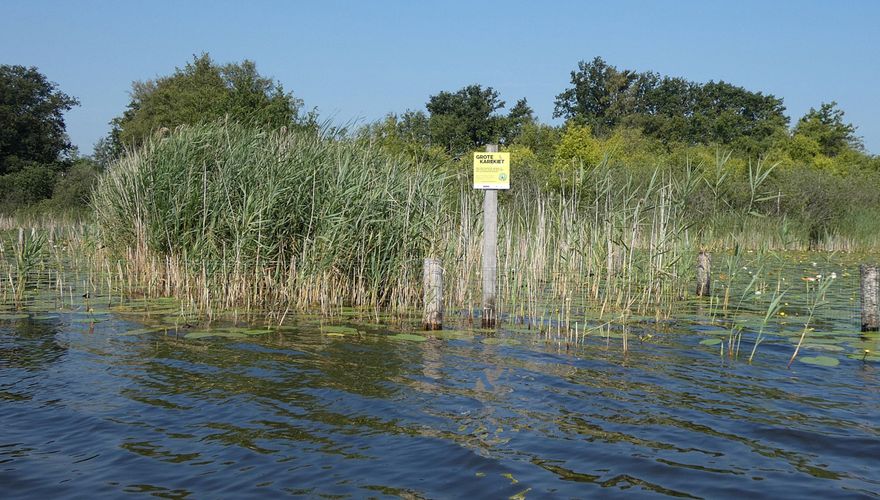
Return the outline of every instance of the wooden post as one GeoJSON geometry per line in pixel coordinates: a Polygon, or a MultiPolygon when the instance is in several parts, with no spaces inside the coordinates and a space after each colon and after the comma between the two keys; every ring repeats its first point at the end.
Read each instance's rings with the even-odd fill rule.
{"type": "Polygon", "coordinates": [[[697,260],[697,273],[696,296],[709,296],[711,293],[711,259],[710,254],[704,251],[700,251],[697,260]]]}
{"type": "MultiPolygon", "coordinates": [[[[496,302],[497,252],[497,190],[490,189],[484,191],[483,214],[482,276],[482,327],[491,328],[495,326],[496,302]]],[[[498,146],[494,144],[486,144],[486,152],[498,152],[498,146]]]]}
{"type": "Polygon", "coordinates": [[[878,266],[863,264],[860,268],[861,317],[861,331],[865,332],[872,331],[880,331],[880,301],[878,301],[878,293],[880,293],[880,274],[878,274],[878,266]]]}
{"type": "Polygon", "coordinates": [[[440,260],[435,258],[426,258],[424,261],[423,272],[424,292],[424,310],[423,325],[425,330],[441,330],[443,319],[443,271],[440,260]]]}

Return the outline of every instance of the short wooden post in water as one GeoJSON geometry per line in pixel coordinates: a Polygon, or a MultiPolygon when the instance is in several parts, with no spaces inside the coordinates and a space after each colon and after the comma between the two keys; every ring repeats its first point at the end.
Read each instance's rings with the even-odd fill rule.
{"type": "Polygon", "coordinates": [[[878,266],[863,264],[860,268],[861,317],[861,331],[865,332],[870,331],[880,331],[880,300],[878,300],[878,293],[880,293],[880,273],[878,273],[878,266]]]}
{"type": "Polygon", "coordinates": [[[423,272],[424,292],[424,311],[423,324],[425,330],[441,330],[443,319],[443,271],[440,260],[435,258],[426,258],[424,261],[423,272]]]}
{"type": "MultiPolygon", "coordinates": [[[[490,328],[495,326],[496,300],[497,250],[497,190],[490,189],[484,191],[483,216],[482,276],[482,319],[481,323],[483,327],[490,328]]],[[[498,145],[488,144],[485,152],[498,152],[498,145]]]]}
{"type": "Polygon", "coordinates": [[[710,254],[702,250],[697,257],[697,273],[696,296],[709,296],[711,293],[711,259],[710,254]]]}

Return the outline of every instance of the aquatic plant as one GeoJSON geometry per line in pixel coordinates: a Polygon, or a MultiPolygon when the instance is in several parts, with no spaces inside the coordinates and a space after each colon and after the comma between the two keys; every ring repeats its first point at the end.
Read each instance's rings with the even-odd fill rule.
{"type": "Polygon", "coordinates": [[[787,365],[788,369],[797,356],[808,332],[817,308],[823,305],[827,302],[826,297],[827,292],[834,278],[829,277],[821,280],[817,286],[813,286],[811,291],[808,295],[807,318],[804,323],[804,326],[794,351],[787,365]]]}
{"type": "Polygon", "coordinates": [[[93,203],[103,243],[131,264],[139,282],[159,293],[181,295],[209,312],[216,307],[265,307],[293,303],[301,307],[316,306],[327,312],[341,304],[399,306],[414,303],[419,294],[417,278],[422,259],[435,244],[437,210],[444,196],[444,175],[390,156],[369,144],[302,130],[267,133],[226,122],[179,128],[165,137],[156,137],[118,161],[103,176],[94,194],[93,203]]]}

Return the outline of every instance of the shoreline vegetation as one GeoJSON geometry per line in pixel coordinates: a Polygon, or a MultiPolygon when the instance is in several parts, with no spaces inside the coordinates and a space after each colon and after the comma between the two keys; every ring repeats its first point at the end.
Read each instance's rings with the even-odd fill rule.
{"type": "MultiPolygon", "coordinates": [[[[35,269],[57,290],[61,303],[76,290],[103,289],[112,296],[177,297],[182,314],[212,320],[230,312],[259,313],[279,324],[294,313],[404,318],[422,307],[422,259],[439,258],[445,273],[445,309],[472,319],[480,298],[481,192],[471,188],[471,154],[494,142],[512,157],[511,190],[500,193],[497,314],[504,320],[542,328],[551,323],[577,330],[578,316],[602,324],[639,318],[670,319],[682,304],[693,304],[696,254],[709,251],[727,279],[706,302],[711,311],[727,311],[745,291],[730,289],[744,258],[755,269],[779,264],[778,252],[825,251],[876,255],[880,250],[880,159],[865,152],[861,141],[834,102],[812,109],[791,128],[781,98],[722,82],[699,83],[652,73],[618,69],[597,57],[571,72],[571,86],[557,96],[555,116],[566,119],[563,126],[539,124],[525,98],[507,110],[497,91],[477,84],[431,96],[424,108],[361,126],[339,127],[319,123],[317,115],[278,83],[259,75],[253,62],[217,65],[205,53],[171,75],[133,84],[131,103],[90,158],[78,156],[62,135],[40,148],[0,158],[0,183],[8,188],[0,219],[3,242],[2,297],[23,303],[35,269]],[[79,267],[71,284],[64,268],[79,267]]],[[[62,112],[77,104],[33,68],[2,66],[3,86],[29,82],[57,100],[46,126],[63,134],[62,112]]],[[[747,291],[785,293],[787,287],[767,275],[739,284],[747,291]]]]}
{"type": "MultiPolygon", "coordinates": [[[[231,311],[262,314],[279,323],[296,312],[341,317],[353,310],[368,318],[406,318],[422,306],[421,264],[425,257],[441,258],[447,281],[446,310],[472,318],[480,299],[481,193],[471,189],[467,166],[417,161],[388,151],[368,139],[298,129],[270,132],[233,123],[220,122],[181,127],[157,135],[123,157],[103,175],[93,194],[93,218],[67,222],[47,216],[0,219],[0,229],[19,233],[3,252],[10,256],[3,293],[15,296],[27,285],[16,276],[54,261],[56,286],[64,299],[63,268],[73,257],[85,276],[77,290],[106,286],[112,296],[177,297],[185,314],[210,321],[231,311]]],[[[810,244],[808,230],[763,210],[773,211],[773,167],[755,163],[748,174],[750,198],[745,207],[705,211],[706,190],[725,190],[724,183],[710,183],[706,176],[725,165],[657,168],[642,177],[604,162],[591,167],[581,166],[558,189],[533,181],[534,173],[514,170],[513,189],[500,197],[498,313],[506,321],[540,329],[550,324],[570,329],[587,316],[599,323],[625,324],[632,318],[669,319],[682,304],[693,304],[696,254],[702,250],[715,253],[715,267],[729,278],[704,305],[718,314],[733,308],[742,291],[730,288],[747,251],[757,252],[748,264],[756,268],[776,259],[777,252],[810,250],[876,252],[880,245],[878,234],[828,235],[818,244],[810,244]]],[[[782,283],[746,282],[743,289],[784,291],[782,283]]]]}

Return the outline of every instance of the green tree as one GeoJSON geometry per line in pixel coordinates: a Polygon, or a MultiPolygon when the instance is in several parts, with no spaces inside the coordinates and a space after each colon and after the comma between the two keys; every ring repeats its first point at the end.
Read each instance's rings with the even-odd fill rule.
{"type": "Polygon", "coordinates": [[[723,82],[700,84],[675,77],[661,77],[658,73],[621,70],[597,57],[590,62],[580,61],[577,70],[571,72],[571,86],[556,97],[554,116],[579,125],[588,125],[599,137],[607,137],[619,126],[639,128],[647,135],[667,144],[719,144],[728,145],[751,154],[764,151],[779,137],[784,136],[788,122],[781,99],[723,82]]]}
{"type": "Polygon", "coordinates": [[[793,133],[796,143],[815,143],[818,147],[818,152],[829,157],[834,157],[839,155],[849,148],[861,152],[864,148],[861,138],[856,135],[856,127],[851,124],[844,122],[844,112],[837,107],[837,103],[833,101],[829,103],[821,103],[819,110],[811,107],[808,113],[796,123],[793,133]]]}
{"type": "Polygon", "coordinates": [[[63,114],[79,104],[77,100],[58,90],[57,85],[51,82],[34,67],[27,68],[22,66],[2,65],[0,69],[0,175],[14,173],[34,164],[46,166],[55,165],[72,147],[66,134],[63,114]]]}
{"type": "Polygon", "coordinates": [[[450,154],[459,155],[490,143],[510,144],[521,133],[524,126],[534,121],[533,112],[525,99],[519,100],[506,116],[497,112],[505,107],[505,102],[501,100],[498,92],[491,87],[484,88],[480,85],[474,83],[455,92],[443,91],[436,95],[430,97],[426,107],[429,113],[428,122],[432,144],[443,147],[450,154]]]}
{"type": "Polygon", "coordinates": [[[2,65],[0,69],[0,205],[7,209],[35,203],[50,197],[59,172],[65,171],[70,162],[69,158],[75,151],[66,134],[63,114],[78,104],[76,99],[63,93],[34,67],[2,65]]]}
{"type": "Polygon", "coordinates": [[[136,146],[158,129],[215,120],[226,117],[234,121],[275,128],[303,125],[314,122],[314,115],[300,116],[302,101],[294,97],[292,93],[285,92],[281,84],[258,74],[255,63],[246,60],[238,64],[216,65],[208,54],[201,54],[183,68],[178,68],[172,75],[142,82],[137,81],[132,84],[131,100],[126,111],[112,122],[113,128],[109,137],[111,151],[119,152],[122,146],[136,146]]]}
{"type": "Polygon", "coordinates": [[[627,97],[628,91],[640,76],[631,70],[619,70],[614,66],[609,65],[600,57],[595,57],[591,62],[579,61],[577,70],[571,72],[571,87],[556,96],[554,117],[561,117],[572,121],[578,125],[589,125],[594,132],[601,134],[614,128],[623,116],[630,114],[635,106],[632,99],[627,97]]]}
{"type": "Polygon", "coordinates": [[[503,127],[503,118],[495,113],[506,104],[499,99],[499,93],[490,87],[483,89],[481,85],[474,84],[463,88],[456,92],[443,91],[436,95],[430,97],[426,107],[430,115],[430,129],[433,142],[444,147],[448,152],[457,155],[467,151],[499,140],[503,127]]]}
{"type": "Polygon", "coordinates": [[[67,170],[60,175],[53,189],[51,203],[55,208],[64,210],[73,207],[86,207],[91,199],[91,193],[100,173],[101,168],[96,161],[86,158],[78,158],[67,170]]]}
{"type": "Polygon", "coordinates": [[[785,108],[781,99],[769,94],[765,95],[760,92],[753,92],[722,81],[711,82],[695,87],[696,93],[692,115],[690,143],[720,144],[729,145],[750,154],[756,154],[768,150],[773,140],[786,131],[790,119],[784,115],[785,108]]]}
{"type": "Polygon", "coordinates": [[[517,101],[515,105],[510,110],[505,119],[503,134],[500,138],[500,142],[508,145],[514,143],[521,135],[526,126],[535,123],[534,111],[528,104],[527,100],[524,98],[517,101]]]}

